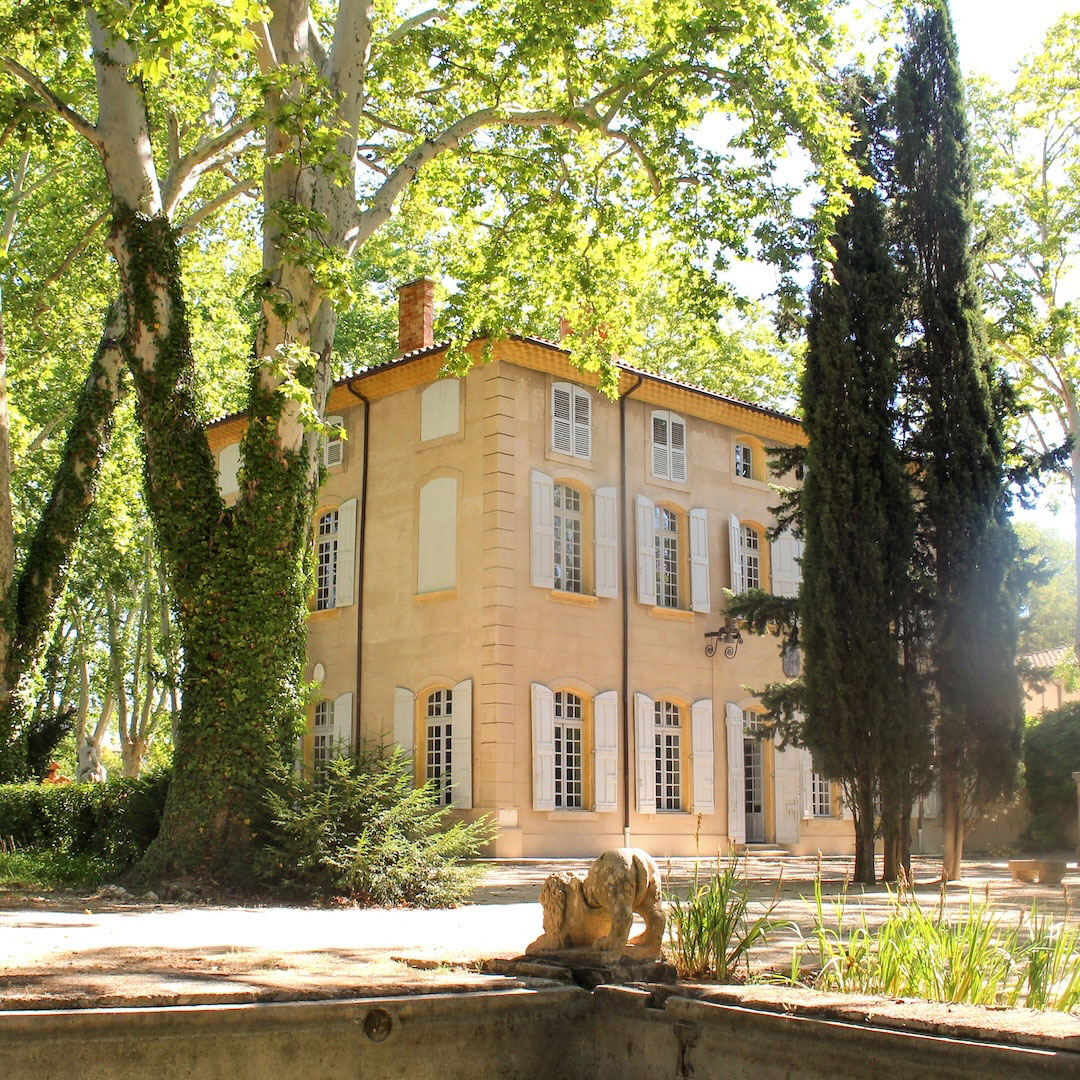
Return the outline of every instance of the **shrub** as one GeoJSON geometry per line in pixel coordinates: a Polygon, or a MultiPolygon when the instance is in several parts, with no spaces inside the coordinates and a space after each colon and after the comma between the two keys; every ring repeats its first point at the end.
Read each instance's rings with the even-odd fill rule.
{"type": "Polygon", "coordinates": [[[792,957],[791,982],[800,982],[803,956],[808,949],[817,953],[817,967],[811,983],[816,990],[915,998],[932,1001],[990,1006],[1002,1005],[1070,1011],[1080,1006],[1080,931],[1039,912],[1035,904],[1018,927],[1006,928],[986,904],[976,904],[970,896],[966,908],[954,916],[947,911],[944,890],[937,912],[929,914],[913,895],[895,894],[891,913],[879,927],[870,929],[863,914],[855,927],[845,928],[846,897],[842,894],[836,902],[831,926],[825,915],[819,879],[815,884],[816,922],[810,940],[797,946],[792,957]]]}
{"type": "Polygon", "coordinates": [[[739,872],[738,859],[734,854],[723,863],[718,862],[716,873],[703,884],[699,884],[698,867],[696,863],[693,884],[685,900],[676,894],[670,895],[667,917],[668,940],[679,975],[691,977],[713,977],[721,982],[731,981],[740,967],[748,964],[748,952],[755,944],[767,942],[768,935],[778,924],[771,919],[780,887],[764,912],[754,917],[750,911],[750,882],[739,872]]]}
{"type": "Polygon", "coordinates": [[[1023,750],[1025,782],[1031,810],[1031,820],[1024,837],[1033,845],[1044,850],[1074,847],[1074,830],[1077,820],[1077,792],[1071,773],[1080,769],[1080,702],[1073,702],[1046,714],[1026,729],[1023,750]]]}
{"type": "Polygon", "coordinates": [[[168,784],[168,772],[159,771],[140,778],[119,778],[99,784],[44,785],[35,783],[0,785],[0,836],[13,839],[18,849],[92,856],[105,860],[117,871],[126,868],[138,858],[158,833],[168,784]]]}
{"type": "Polygon", "coordinates": [[[307,896],[344,897],[371,905],[435,907],[457,904],[467,896],[479,872],[459,861],[477,856],[494,833],[489,819],[447,825],[448,808],[438,806],[433,786],[414,787],[412,761],[399,750],[366,747],[354,756],[334,759],[318,782],[291,776],[280,780],[280,790],[267,795],[273,825],[258,864],[262,878],[307,896]]]}

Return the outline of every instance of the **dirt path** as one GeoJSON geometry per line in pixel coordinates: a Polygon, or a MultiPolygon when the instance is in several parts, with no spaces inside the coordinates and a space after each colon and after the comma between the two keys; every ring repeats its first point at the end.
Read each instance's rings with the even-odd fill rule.
{"type": "MultiPolygon", "coordinates": [[[[440,910],[259,907],[166,904],[92,896],[0,894],[0,1008],[19,1009],[258,1001],[475,988],[506,983],[477,973],[479,960],[518,955],[540,931],[541,911],[536,899],[542,879],[557,869],[586,873],[588,859],[485,862],[483,878],[467,906],[440,910]]],[[[776,899],[775,916],[792,924],[753,954],[755,968],[788,966],[793,942],[813,924],[812,899],[818,864],[813,858],[752,858],[746,867],[758,911],[776,899]]],[[[1004,862],[967,861],[963,882],[950,885],[944,895],[951,909],[988,898],[1005,922],[1015,921],[1037,900],[1040,909],[1075,919],[1080,901],[1080,876],[1074,869],[1063,887],[1013,883],[1004,862]]],[[[877,924],[885,918],[892,902],[888,889],[847,889],[847,918],[877,924]]],[[[941,900],[937,860],[922,857],[915,862],[916,895],[924,906],[935,907],[941,900]]],[[[851,859],[835,858],[820,861],[822,893],[829,906],[841,892],[851,871],[851,859]]],[[[669,887],[685,893],[693,876],[694,860],[680,859],[662,864],[669,887]]]]}

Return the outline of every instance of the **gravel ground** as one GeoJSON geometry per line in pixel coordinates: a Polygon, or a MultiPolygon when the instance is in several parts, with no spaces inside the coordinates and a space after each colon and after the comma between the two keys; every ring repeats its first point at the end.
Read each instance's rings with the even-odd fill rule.
{"type": "MultiPolygon", "coordinates": [[[[541,910],[536,900],[542,879],[555,870],[587,871],[589,860],[485,861],[482,878],[468,905],[440,910],[328,908],[161,903],[132,898],[0,892],[0,1008],[18,1009],[178,1004],[337,997],[377,993],[415,993],[507,985],[504,980],[478,973],[484,958],[518,956],[541,929],[541,910]]],[[[827,905],[843,890],[853,868],[850,858],[760,857],[747,860],[747,872],[758,911],[776,900],[774,916],[792,924],[753,953],[754,968],[787,968],[798,931],[811,928],[814,878],[819,872],[827,905]]],[[[993,903],[1003,922],[1016,921],[1037,900],[1040,908],[1075,920],[1080,902],[1080,877],[1073,863],[1062,887],[1011,882],[1006,861],[966,861],[963,881],[941,889],[936,859],[919,857],[914,864],[915,892],[922,904],[935,907],[943,899],[954,909],[973,899],[993,903]]],[[[892,900],[886,887],[847,889],[847,918],[877,924],[885,918],[892,900]]],[[[660,864],[669,888],[685,894],[694,873],[693,859],[675,859],[660,864]]]]}

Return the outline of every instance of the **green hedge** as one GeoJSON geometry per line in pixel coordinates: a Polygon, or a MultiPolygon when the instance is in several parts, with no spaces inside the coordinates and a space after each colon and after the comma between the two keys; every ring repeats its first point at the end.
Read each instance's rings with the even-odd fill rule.
{"type": "Polygon", "coordinates": [[[1075,843],[1077,816],[1077,789],[1071,773],[1080,769],[1080,702],[1073,702],[1045,714],[1026,728],[1024,738],[1024,766],[1025,784],[1031,810],[1031,819],[1025,837],[1032,845],[1045,850],[1069,848],[1075,843]]]}
{"type": "Polygon", "coordinates": [[[13,839],[18,848],[102,857],[121,867],[132,864],[157,835],[163,811],[169,776],[168,770],[160,770],[139,778],[119,778],[100,783],[53,785],[33,783],[0,785],[0,837],[13,839]]]}

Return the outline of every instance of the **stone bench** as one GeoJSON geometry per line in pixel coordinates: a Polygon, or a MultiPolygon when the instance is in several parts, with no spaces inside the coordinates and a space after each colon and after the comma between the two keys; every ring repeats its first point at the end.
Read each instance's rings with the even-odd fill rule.
{"type": "Polygon", "coordinates": [[[1013,881],[1030,882],[1036,882],[1040,884],[1060,884],[1066,872],[1066,864],[1064,860],[1044,859],[1010,859],[1008,865],[1013,881]]]}

